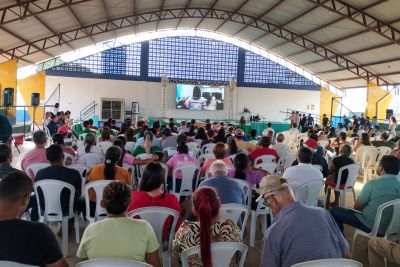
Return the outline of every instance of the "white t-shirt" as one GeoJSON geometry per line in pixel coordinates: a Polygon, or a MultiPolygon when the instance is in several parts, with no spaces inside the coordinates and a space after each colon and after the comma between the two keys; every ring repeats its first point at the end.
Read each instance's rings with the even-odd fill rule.
{"type": "MultiPolygon", "coordinates": [[[[89,153],[93,153],[101,155],[103,155],[102,149],[98,146],[91,146],[89,153]]],[[[76,151],[78,157],[82,156],[82,155],[86,154],[85,147],[86,146],[80,146],[79,148],[78,146],[77,153],[76,151]]]]}
{"type": "Polygon", "coordinates": [[[288,145],[287,145],[283,143],[276,143],[272,148],[276,150],[276,151],[280,157],[281,158],[282,158],[288,154],[289,150],[289,149],[288,145]]]}

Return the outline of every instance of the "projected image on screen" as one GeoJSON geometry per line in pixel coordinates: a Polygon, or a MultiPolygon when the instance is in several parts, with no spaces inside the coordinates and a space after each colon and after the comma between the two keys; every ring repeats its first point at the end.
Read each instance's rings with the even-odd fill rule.
{"type": "Polygon", "coordinates": [[[176,89],[176,105],[177,109],[202,110],[223,110],[224,100],[224,86],[193,85],[183,84],[177,84],[176,89]]]}

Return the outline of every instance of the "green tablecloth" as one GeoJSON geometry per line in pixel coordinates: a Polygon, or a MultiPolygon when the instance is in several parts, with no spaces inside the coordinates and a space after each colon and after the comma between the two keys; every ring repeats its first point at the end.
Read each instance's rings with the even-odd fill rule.
{"type": "MultiPolygon", "coordinates": [[[[258,134],[261,134],[264,129],[267,128],[267,122],[261,121],[263,122],[250,122],[250,124],[248,125],[245,126],[247,127],[243,130],[247,133],[249,133],[251,129],[256,129],[258,134]]],[[[290,128],[290,124],[277,122],[270,122],[272,123],[272,127],[275,131],[275,133],[276,133],[289,130],[290,128]]]]}

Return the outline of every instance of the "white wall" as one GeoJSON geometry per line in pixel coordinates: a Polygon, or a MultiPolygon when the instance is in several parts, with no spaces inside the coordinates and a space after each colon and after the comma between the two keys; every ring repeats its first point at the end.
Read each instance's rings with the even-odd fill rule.
{"type": "MultiPolygon", "coordinates": [[[[52,93],[59,83],[61,85],[60,102],[60,110],[70,110],[74,119],[78,118],[81,110],[86,106],[93,101],[99,104],[101,97],[114,98],[121,98],[125,99],[126,110],[130,109],[131,102],[139,102],[140,108],[140,116],[155,117],[162,117],[162,90],[161,83],[157,82],[148,82],[116,80],[81,78],[54,76],[46,76],[46,99],[52,93]]],[[[298,90],[259,88],[252,88],[238,87],[234,93],[234,98],[233,103],[235,119],[239,119],[242,114],[243,107],[246,107],[254,113],[258,113],[263,116],[268,120],[275,121],[283,121],[285,115],[281,112],[289,108],[307,112],[307,105],[315,105],[315,110],[311,113],[319,113],[320,95],[319,91],[298,90]]],[[[198,119],[210,118],[212,120],[228,119],[229,95],[229,89],[225,89],[225,101],[224,110],[220,111],[199,111],[177,110],[175,106],[175,85],[170,83],[167,87],[167,94],[166,117],[182,118],[189,119],[193,118],[198,119]]],[[[100,105],[97,105],[96,114],[99,114],[100,105]]]]}

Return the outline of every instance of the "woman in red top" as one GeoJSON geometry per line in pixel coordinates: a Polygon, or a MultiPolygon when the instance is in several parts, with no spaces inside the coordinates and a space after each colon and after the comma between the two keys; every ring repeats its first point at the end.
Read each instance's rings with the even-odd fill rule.
{"type": "Polygon", "coordinates": [[[278,159],[279,161],[279,156],[275,149],[272,149],[268,147],[271,145],[271,137],[269,136],[264,136],[259,142],[258,147],[252,151],[249,155],[250,158],[253,162],[257,157],[265,155],[271,155],[275,157],[277,163],[278,159]]]}
{"type": "MultiPolygon", "coordinates": [[[[145,168],[143,172],[141,180],[139,186],[139,191],[132,192],[132,199],[130,204],[127,209],[127,212],[137,209],[147,207],[156,206],[170,208],[176,210],[180,217],[181,209],[177,197],[173,194],[165,192],[165,172],[163,166],[158,162],[150,162],[145,168]]],[[[166,220],[165,226],[163,230],[163,240],[168,240],[168,233],[172,223],[172,217],[166,220]]],[[[181,221],[179,218],[175,231],[179,228],[181,221]]]]}

